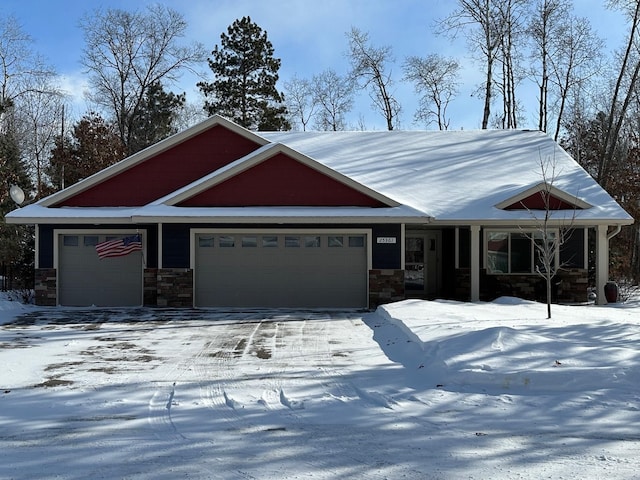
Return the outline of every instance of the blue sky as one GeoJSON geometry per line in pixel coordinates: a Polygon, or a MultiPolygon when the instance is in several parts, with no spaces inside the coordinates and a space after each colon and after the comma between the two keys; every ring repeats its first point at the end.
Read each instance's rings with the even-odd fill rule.
{"type": "MultiPolygon", "coordinates": [[[[451,128],[479,128],[482,106],[480,100],[470,96],[481,81],[483,67],[469,58],[463,39],[455,42],[432,34],[434,22],[445,17],[456,5],[452,0],[191,0],[1,0],[2,15],[13,15],[34,40],[33,49],[44,57],[64,79],[64,87],[76,97],[76,114],[81,115],[86,109],[81,94],[86,80],[79,62],[84,44],[79,24],[80,19],[98,7],[132,9],[155,3],[167,5],[183,14],[188,24],[187,34],[190,40],[201,42],[209,52],[219,41],[220,35],[236,19],[248,15],[265,30],[274,46],[276,56],[282,59],[280,77],[285,80],[295,74],[306,79],[329,68],[345,74],[349,66],[344,56],[347,45],[345,34],[352,26],[369,33],[372,43],[377,46],[391,45],[397,61],[393,67],[396,84],[396,94],[404,108],[400,123],[402,129],[423,128],[412,122],[416,99],[411,85],[400,82],[402,63],[407,56],[437,53],[458,57],[464,66],[461,91],[451,107],[451,128]]],[[[624,27],[620,14],[606,10],[603,5],[606,0],[574,0],[577,15],[588,17],[601,37],[607,40],[609,50],[619,47],[623,39],[624,27]]],[[[364,93],[359,96],[349,121],[355,127],[360,117],[364,118],[366,127],[370,129],[384,129],[384,118],[371,110],[369,97],[364,93]]],[[[195,78],[185,76],[180,85],[170,88],[174,91],[186,91],[189,101],[199,102],[195,78]]],[[[203,65],[203,73],[210,74],[207,66],[203,65]]]]}

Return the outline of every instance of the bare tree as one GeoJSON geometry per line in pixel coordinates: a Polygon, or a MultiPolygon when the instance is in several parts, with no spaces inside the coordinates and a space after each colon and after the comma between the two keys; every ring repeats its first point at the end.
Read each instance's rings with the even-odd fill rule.
{"type": "Polygon", "coordinates": [[[613,170],[616,157],[619,152],[619,147],[618,143],[627,112],[634,96],[640,72],[640,56],[638,50],[638,43],[640,39],[640,2],[628,0],[609,0],[609,4],[624,11],[630,22],[626,46],[620,58],[620,69],[612,93],[607,119],[607,123],[605,131],[605,137],[600,149],[600,160],[596,179],[600,185],[606,188],[613,170]]]}
{"type": "Polygon", "coordinates": [[[53,135],[60,126],[61,116],[62,94],[55,82],[55,72],[31,48],[32,41],[13,17],[0,18],[0,108],[0,134],[9,134],[19,149],[18,156],[35,178],[36,198],[41,197],[43,182],[44,155],[52,145],[53,135]]]}
{"type": "Polygon", "coordinates": [[[565,21],[569,13],[569,0],[537,0],[533,6],[528,29],[529,37],[532,43],[531,59],[534,64],[530,71],[530,76],[534,78],[538,86],[539,93],[538,104],[538,127],[540,131],[546,132],[548,128],[549,100],[549,78],[551,74],[551,59],[560,55],[560,39],[563,35],[565,21]]]}
{"type": "Polygon", "coordinates": [[[325,71],[313,77],[312,82],[313,97],[318,106],[318,111],[315,117],[315,126],[320,130],[329,130],[336,131],[345,129],[346,125],[345,115],[350,111],[353,105],[354,85],[349,77],[342,77],[332,70],[325,70],[325,71]]]}
{"type": "Polygon", "coordinates": [[[415,114],[416,121],[423,121],[428,125],[435,122],[440,130],[447,130],[451,122],[447,115],[447,109],[450,102],[458,91],[459,64],[455,59],[436,54],[431,54],[423,58],[415,56],[408,57],[404,64],[405,79],[413,83],[415,91],[421,96],[418,108],[415,114]]]}
{"type": "Polygon", "coordinates": [[[568,241],[572,233],[576,210],[570,210],[571,214],[567,218],[567,210],[560,209],[554,193],[554,183],[558,174],[555,159],[546,159],[540,158],[540,166],[542,181],[542,187],[539,192],[543,207],[541,211],[528,210],[535,222],[535,230],[532,234],[526,233],[527,237],[533,242],[534,252],[535,272],[545,280],[547,308],[547,318],[551,319],[551,309],[553,286],[553,282],[558,272],[562,267],[558,260],[562,245],[568,241]],[[554,217],[555,212],[563,212],[563,218],[554,217]]]}
{"type": "Polygon", "coordinates": [[[517,128],[519,119],[519,107],[516,97],[516,87],[523,76],[519,65],[520,57],[519,51],[521,51],[524,38],[525,22],[525,8],[526,2],[522,0],[503,0],[495,2],[495,12],[499,15],[498,22],[501,29],[499,47],[499,53],[496,58],[500,62],[502,73],[500,80],[495,80],[502,94],[503,112],[500,121],[501,128],[517,128]]]}
{"type": "Polygon", "coordinates": [[[317,109],[316,99],[314,97],[312,84],[309,80],[300,78],[295,75],[290,80],[284,83],[285,103],[290,116],[292,125],[299,124],[305,132],[317,109]]]}
{"type": "Polygon", "coordinates": [[[482,129],[488,128],[491,111],[494,77],[494,65],[499,54],[503,30],[500,24],[500,14],[495,4],[497,0],[458,0],[458,8],[446,18],[439,22],[439,31],[450,35],[454,38],[463,30],[472,51],[479,52],[485,64],[485,79],[483,84],[484,96],[484,103],[482,119],[482,129]]]}
{"type": "Polygon", "coordinates": [[[550,57],[551,72],[551,81],[556,91],[555,95],[556,99],[555,123],[553,137],[558,140],[568,103],[571,95],[576,94],[580,96],[580,90],[584,89],[589,81],[601,71],[602,67],[601,53],[604,43],[594,32],[589,21],[585,18],[570,16],[568,20],[564,35],[560,40],[560,49],[559,54],[550,57]]]}
{"type": "Polygon", "coordinates": [[[89,97],[114,118],[122,141],[129,148],[135,118],[149,88],[158,83],[174,82],[185,69],[193,69],[196,64],[207,58],[203,47],[196,42],[184,47],[178,42],[184,37],[187,25],[181,14],[174,10],[160,5],[149,6],[144,12],[132,12],[118,9],[98,10],[84,17],[81,23],[86,42],[82,63],[89,75],[90,84],[93,89],[89,97]]]}
{"type": "Polygon", "coordinates": [[[351,31],[346,34],[349,42],[349,50],[348,57],[351,63],[351,73],[354,78],[362,82],[363,88],[368,88],[373,102],[373,106],[384,115],[388,130],[393,130],[398,121],[398,116],[401,109],[391,90],[393,84],[389,64],[393,61],[392,50],[390,46],[380,47],[374,47],[369,42],[369,35],[352,26],[351,31]]]}
{"type": "Polygon", "coordinates": [[[39,200],[45,193],[45,172],[50,151],[54,146],[54,139],[60,132],[64,119],[64,97],[61,92],[56,93],[56,87],[47,83],[43,83],[36,88],[31,90],[20,97],[19,108],[16,121],[19,132],[17,136],[25,160],[35,178],[35,198],[39,200]]]}

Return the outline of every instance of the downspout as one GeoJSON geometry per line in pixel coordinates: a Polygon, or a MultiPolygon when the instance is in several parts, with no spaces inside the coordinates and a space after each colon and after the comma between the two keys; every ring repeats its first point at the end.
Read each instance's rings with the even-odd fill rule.
{"type": "Polygon", "coordinates": [[[607,234],[607,239],[608,241],[612,239],[614,237],[619,234],[622,228],[622,225],[618,224],[617,226],[616,224],[616,229],[612,232],[607,234]]]}

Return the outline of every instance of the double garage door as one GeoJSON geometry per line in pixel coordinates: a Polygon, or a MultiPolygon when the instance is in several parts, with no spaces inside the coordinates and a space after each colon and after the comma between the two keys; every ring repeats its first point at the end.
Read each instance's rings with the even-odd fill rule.
{"type": "Polygon", "coordinates": [[[360,233],[300,233],[296,232],[254,233],[201,233],[195,233],[194,288],[196,306],[206,307],[266,307],[351,308],[367,306],[367,274],[368,270],[367,235],[360,233]]]}
{"type": "Polygon", "coordinates": [[[125,256],[100,259],[97,254],[95,246],[101,242],[132,235],[128,234],[62,234],[58,236],[58,304],[68,306],[138,306],[142,304],[142,279],[143,265],[142,252],[136,251],[125,256]]]}

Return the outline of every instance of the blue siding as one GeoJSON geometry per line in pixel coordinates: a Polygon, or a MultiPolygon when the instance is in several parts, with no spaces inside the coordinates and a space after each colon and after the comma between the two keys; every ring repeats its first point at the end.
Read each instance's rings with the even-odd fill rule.
{"type": "Polygon", "coordinates": [[[400,269],[404,267],[401,264],[401,256],[402,246],[401,229],[401,225],[374,225],[372,228],[372,269],[400,269]],[[396,243],[381,244],[377,243],[377,237],[392,237],[396,238],[396,243]]]}
{"type": "Polygon", "coordinates": [[[190,229],[193,225],[181,224],[162,224],[162,231],[163,241],[162,264],[164,268],[189,268],[190,264],[190,229]]]}

